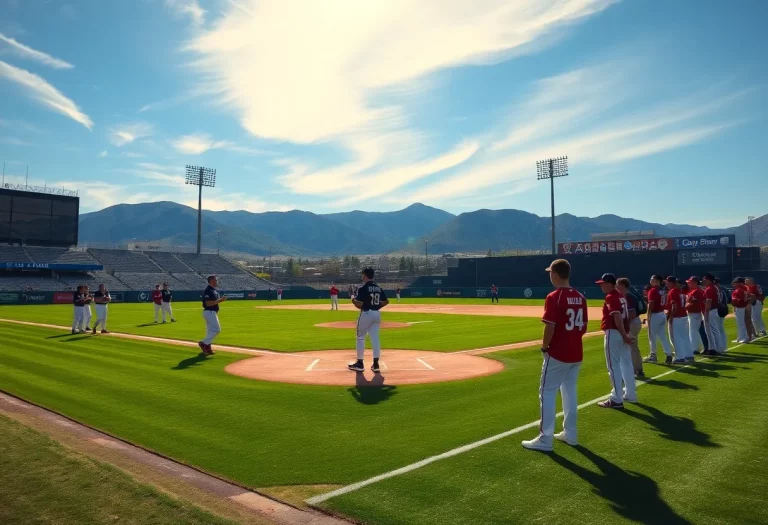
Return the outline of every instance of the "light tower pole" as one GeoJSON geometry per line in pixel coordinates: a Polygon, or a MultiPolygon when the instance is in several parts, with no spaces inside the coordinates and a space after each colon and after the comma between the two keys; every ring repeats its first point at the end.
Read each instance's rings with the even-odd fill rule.
{"type": "Polygon", "coordinates": [[[549,179],[551,184],[551,232],[552,254],[556,256],[555,208],[554,185],[554,178],[568,176],[568,163],[567,156],[562,157],[546,159],[537,162],[537,180],[544,180],[549,179]]]}
{"type": "Polygon", "coordinates": [[[197,255],[201,253],[202,210],[202,187],[215,187],[216,177],[216,170],[199,166],[194,166],[186,165],[186,178],[185,183],[188,185],[194,185],[198,186],[198,210],[197,233],[197,255]]]}

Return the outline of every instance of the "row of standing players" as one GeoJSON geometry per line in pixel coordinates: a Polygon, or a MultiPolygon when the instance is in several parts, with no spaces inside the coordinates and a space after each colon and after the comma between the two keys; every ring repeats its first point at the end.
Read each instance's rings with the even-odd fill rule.
{"type": "MultiPolygon", "coordinates": [[[[356,361],[348,365],[348,369],[357,372],[364,372],[364,353],[366,337],[370,337],[373,354],[373,363],[371,369],[375,374],[380,372],[379,361],[381,353],[381,347],[379,335],[381,320],[380,310],[390,304],[383,289],[374,282],[375,271],[371,268],[366,268],[361,273],[362,285],[351,293],[351,302],[361,312],[357,321],[356,340],[356,361]]],[[[208,285],[204,291],[202,299],[203,315],[206,326],[206,337],[197,343],[204,355],[213,355],[212,343],[221,331],[221,326],[218,316],[220,306],[227,298],[219,293],[217,277],[213,274],[207,278],[208,285]]],[[[338,302],[338,288],[336,294],[332,294],[332,310],[338,302]]]]}
{"type": "MultiPolygon", "coordinates": [[[[106,327],[108,315],[108,305],[112,300],[111,295],[104,284],[100,284],[97,292],[91,293],[87,285],[78,285],[77,289],[73,296],[74,314],[72,328],[72,334],[83,333],[90,331],[95,335],[100,325],[102,334],[108,334],[106,327]],[[97,319],[91,330],[90,326],[92,315],[90,304],[95,304],[97,319]]],[[[173,322],[177,322],[173,316],[171,304],[172,298],[172,293],[167,283],[163,283],[162,288],[157,284],[151,294],[155,312],[154,322],[158,324],[160,315],[162,312],[162,322],[166,324],[166,316],[173,322]]]]}
{"type": "MultiPolygon", "coordinates": [[[[540,408],[539,435],[533,439],[523,441],[522,446],[532,450],[552,451],[555,439],[573,446],[578,445],[577,422],[577,382],[583,356],[582,336],[587,332],[588,314],[587,302],[583,295],[570,285],[571,266],[565,259],[557,259],[546,270],[555,289],[546,298],[542,320],[545,324],[542,347],[543,361],[539,392],[540,408]],[[563,430],[555,435],[556,397],[559,390],[561,395],[564,415],[563,430]]],[[[656,341],[660,339],[667,355],[667,364],[681,364],[695,361],[692,325],[704,324],[709,347],[708,355],[722,355],[727,349],[721,314],[722,310],[721,292],[713,275],[707,274],[700,280],[694,276],[687,280],[689,291],[684,295],[676,278],[653,275],[648,293],[648,322],[651,353],[645,362],[655,362],[656,341]],[[676,359],[671,359],[670,337],[675,348],[676,359]],[[661,288],[663,282],[667,282],[668,292],[662,295],[661,288]],[[669,331],[663,330],[666,322],[669,331]]],[[[611,388],[608,398],[597,403],[600,408],[623,409],[625,402],[637,403],[636,378],[637,368],[633,364],[632,354],[637,353],[637,337],[642,328],[629,280],[608,273],[596,282],[605,295],[602,311],[601,328],[604,333],[604,352],[611,388]]],[[[763,291],[754,281],[736,277],[731,297],[739,333],[736,342],[749,343],[755,335],[766,335],[762,317],[763,291]],[[748,330],[748,306],[751,310],[752,334],[748,330]]]]}

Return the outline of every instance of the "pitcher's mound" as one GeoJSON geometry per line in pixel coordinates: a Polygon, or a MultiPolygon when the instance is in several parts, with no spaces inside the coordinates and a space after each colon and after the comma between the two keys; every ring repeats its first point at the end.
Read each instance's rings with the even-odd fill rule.
{"type": "Polygon", "coordinates": [[[505,367],[501,362],[478,356],[464,354],[406,350],[383,350],[380,362],[381,373],[375,374],[370,371],[372,360],[370,350],[366,350],[366,371],[361,373],[349,371],[346,366],[357,358],[354,350],[332,350],[307,352],[299,354],[283,354],[271,353],[233,363],[224,368],[228,373],[253,379],[287,383],[338,386],[369,386],[400,385],[445,382],[484,376],[500,372],[505,367]]]}
{"type": "MultiPolygon", "coordinates": [[[[356,321],[340,321],[338,322],[332,322],[316,324],[315,327],[325,328],[346,329],[356,329],[357,325],[356,321]]],[[[386,321],[380,322],[380,328],[385,329],[397,329],[410,327],[411,326],[407,323],[386,321]]]]}

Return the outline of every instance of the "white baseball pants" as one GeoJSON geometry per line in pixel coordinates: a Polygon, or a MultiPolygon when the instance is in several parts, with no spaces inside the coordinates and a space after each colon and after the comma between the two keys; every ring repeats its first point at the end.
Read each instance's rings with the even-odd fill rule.
{"type": "Polygon", "coordinates": [[[154,309],[154,321],[157,322],[159,321],[160,314],[162,310],[162,304],[153,303],[154,309]]]}
{"type": "Polygon", "coordinates": [[[88,329],[86,328],[90,327],[90,322],[92,317],[92,313],[90,304],[86,304],[83,308],[83,329],[88,329]]]}
{"type": "Polygon", "coordinates": [[[206,336],[202,341],[204,344],[211,345],[214,339],[218,336],[221,331],[221,328],[217,313],[209,310],[204,310],[203,315],[206,325],[206,336]]]}
{"type": "Polygon", "coordinates": [[[727,351],[728,345],[727,334],[725,328],[725,318],[718,315],[718,324],[720,332],[720,347],[722,352],[727,351]]]}
{"type": "Polygon", "coordinates": [[[331,307],[332,311],[333,309],[338,310],[338,295],[331,295],[331,307]]]}
{"type": "Polygon", "coordinates": [[[763,303],[760,301],[756,301],[752,308],[752,319],[756,332],[760,333],[766,331],[765,324],[762,315],[763,307],[763,303]]]}
{"type": "Polygon", "coordinates": [[[666,316],[664,312],[658,312],[656,313],[651,313],[649,316],[648,324],[650,348],[650,354],[655,356],[657,348],[657,341],[660,341],[664,352],[668,356],[672,356],[672,349],[665,329],[666,323],[666,316]]]}
{"type": "Polygon", "coordinates": [[[399,304],[401,297],[399,293],[397,294],[396,295],[396,299],[399,304]]]}
{"type": "Polygon", "coordinates": [[[556,399],[558,390],[560,390],[564,415],[563,428],[569,439],[577,440],[577,415],[578,411],[577,392],[577,381],[581,363],[565,363],[544,354],[539,394],[540,406],[540,425],[539,429],[542,440],[552,445],[554,435],[556,414],[556,399]]]}
{"type": "Polygon", "coordinates": [[[282,294],[278,294],[277,296],[277,300],[280,301],[282,300],[282,294]]]}
{"type": "Polygon", "coordinates": [[[708,343],[708,349],[719,352],[723,352],[725,348],[723,345],[723,339],[721,331],[721,319],[716,309],[711,309],[706,319],[705,326],[708,343]]]}
{"type": "Polygon", "coordinates": [[[108,312],[107,304],[95,304],[96,316],[97,317],[96,322],[93,327],[95,331],[100,325],[102,330],[106,330],[106,327],[108,312]]]}
{"type": "Polygon", "coordinates": [[[736,321],[737,331],[737,341],[741,343],[742,342],[746,342],[748,339],[745,315],[746,317],[746,308],[734,308],[734,313],[736,321]]]}
{"type": "Polygon", "coordinates": [[[170,302],[162,302],[161,308],[162,310],[162,321],[166,323],[166,313],[168,317],[168,318],[173,319],[172,309],[171,304],[170,302]]]}
{"type": "Polygon", "coordinates": [[[366,336],[370,337],[373,354],[374,359],[380,358],[381,350],[379,335],[381,319],[381,312],[370,310],[368,311],[361,311],[357,324],[357,328],[356,351],[358,360],[363,360],[366,340],[366,336]]]}
{"type": "Polygon", "coordinates": [[[82,330],[82,325],[84,318],[84,314],[85,306],[74,306],[74,314],[73,319],[72,330],[82,330]]]}
{"type": "Polygon", "coordinates": [[[689,335],[689,348],[691,354],[703,347],[703,342],[699,330],[703,320],[703,314],[699,313],[688,313],[689,335]]]}
{"type": "Polygon", "coordinates": [[[669,331],[669,337],[673,344],[675,351],[675,358],[680,359],[684,359],[693,356],[692,350],[689,350],[690,343],[689,336],[689,326],[687,317],[675,317],[668,323],[669,331]]]}
{"type": "Polygon", "coordinates": [[[637,397],[634,373],[629,346],[624,342],[618,330],[610,329],[605,331],[604,342],[604,346],[607,366],[612,388],[610,396],[611,400],[617,403],[623,403],[624,398],[630,401],[636,401],[637,397]]]}

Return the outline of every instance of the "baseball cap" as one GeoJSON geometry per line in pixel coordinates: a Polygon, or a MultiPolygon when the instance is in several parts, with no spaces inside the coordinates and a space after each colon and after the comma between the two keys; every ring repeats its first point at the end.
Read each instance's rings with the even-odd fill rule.
{"type": "Polygon", "coordinates": [[[701,280],[696,276],[692,276],[688,278],[686,282],[689,283],[701,284],[701,280]]]}
{"type": "Polygon", "coordinates": [[[743,284],[745,283],[745,279],[742,277],[735,277],[732,282],[732,283],[737,284],[743,284]]]}
{"type": "Polygon", "coordinates": [[[715,282],[716,280],[716,279],[713,274],[709,273],[705,273],[702,278],[703,280],[707,280],[711,282],[715,282]]]}
{"type": "Polygon", "coordinates": [[[604,274],[603,274],[600,280],[596,281],[596,284],[602,284],[607,283],[615,285],[617,280],[614,274],[610,273],[606,273],[604,274]]]}
{"type": "Polygon", "coordinates": [[[665,277],[659,274],[654,274],[652,277],[652,279],[662,282],[665,280],[665,277]]]}
{"type": "Polygon", "coordinates": [[[667,282],[672,283],[677,283],[677,278],[673,276],[668,276],[666,279],[667,282]]]}
{"type": "Polygon", "coordinates": [[[713,282],[716,284],[719,284],[721,281],[722,280],[718,277],[715,277],[713,282]]]}
{"type": "Polygon", "coordinates": [[[209,275],[206,279],[209,284],[214,278],[215,280],[216,276],[216,275],[209,275]]]}

